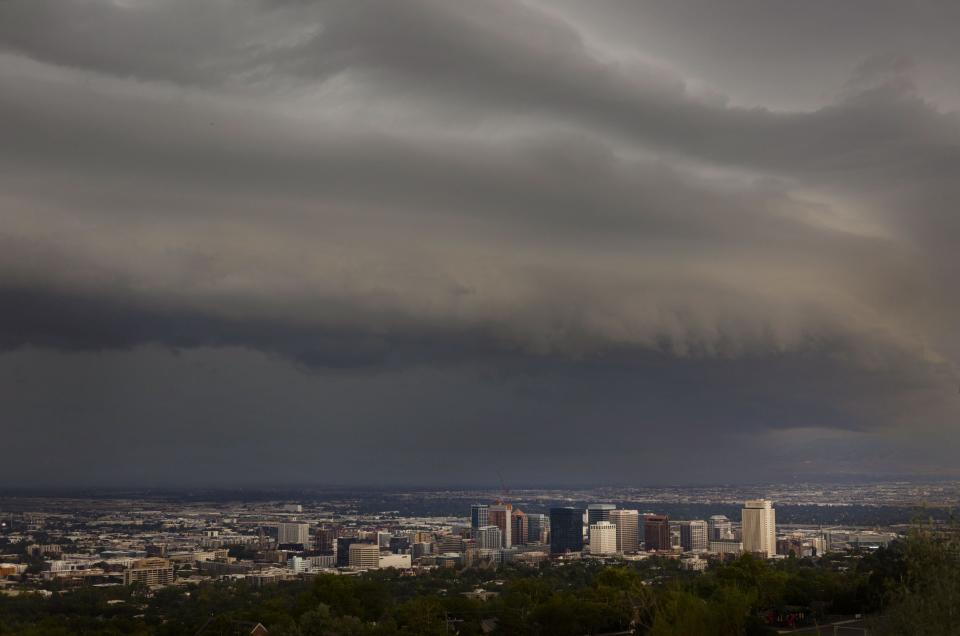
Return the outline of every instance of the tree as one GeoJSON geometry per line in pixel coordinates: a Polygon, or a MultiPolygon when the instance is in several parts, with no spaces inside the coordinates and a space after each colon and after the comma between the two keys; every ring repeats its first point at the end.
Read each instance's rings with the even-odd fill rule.
{"type": "Polygon", "coordinates": [[[425,636],[435,635],[439,636],[447,633],[446,624],[446,614],[443,606],[438,599],[431,597],[417,597],[399,606],[394,613],[401,633],[413,635],[423,634],[425,636]]]}
{"type": "Polygon", "coordinates": [[[902,561],[894,571],[902,575],[891,595],[892,605],[875,627],[880,634],[909,634],[917,636],[941,636],[960,635],[960,533],[956,523],[939,529],[930,522],[925,524],[918,524],[900,546],[902,561]]]}

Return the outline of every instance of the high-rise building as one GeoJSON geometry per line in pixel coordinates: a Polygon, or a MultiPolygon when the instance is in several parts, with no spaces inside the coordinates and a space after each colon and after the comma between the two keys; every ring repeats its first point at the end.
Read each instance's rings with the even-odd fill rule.
{"type": "Polygon", "coordinates": [[[616,526],[617,551],[623,553],[636,553],[639,549],[639,514],[637,510],[612,510],[610,513],[610,522],[616,526]]]}
{"type": "Polygon", "coordinates": [[[592,525],[600,521],[609,521],[611,512],[617,508],[614,504],[600,503],[596,503],[587,505],[587,519],[588,525],[592,525]]]}
{"type": "Polygon", "coordinates": [[[330,555],[334,554],[334,547],[337,534],[336,529],[332,527],[326,526],[318,529],[315,535],[315,543],[317,551],[323,555],[330,555]]]}
{"type": "Polygon", "coordinates": [[[392,553],[399,554],[408,552],[410,548],[410,540],[408,536],[394,536],[390,539],[389,548],[392,553]]]}
{"type": "Polygon", "coordinates": [[[471,529],[477,529],[489,525],[489,519],[488,514],[489,506],[486,504],[475,504],[471,506],[471,529]]]}
{"type": "Polygon", "coordinates": [[[305,523],[293,523],[283,522],[277,524],[278,538],[278,545],[289,545],[293,544],[307,546],[309,545],[309,524],[305,523]]]}
{"type": "Polygon", "coordinates": [[[497,503],[489,507],[488,514],[489,524],[499,527],[501,531],[502,541],[501,547],[506,548],[512,547],[512,505],[508,503],[497,503]]]}
{"type": "Polygon", "coordinates": [[[414,559],[433,553],[433,548],[434,544],[429,542],[414,542],[411,546],[411,554],[414,559]]]}
{"type": "Polygon", "coordinates": [[[583,548],[583,509],[571,507],[557,507],[550,509],[550,539],[551,553],[558,554],[569,552],[581,552],[583,548]]]}
{"type": "Polygon", "coordinates": [[[708,550],[709,544],[707,522],[700,520],[693,520],[691,521],[683,521],[680,525],[680,544],[683,551],[688,552],[704,552],[708,550]]]}
{"type": "Polygon", "coordinates": [[[611,555],[617,553],[617,527],[613,524],[607,521],[599,521],[589,526],[590,550],[590,555],[611,555]]]}
{"type": "Polygon", "coordinates": [[[390,545],[390,540],[393,536],[390,532],[379,531],[377,534],[377,543],[381,549],[388,549],[390,545]]]}
{"type": "Polygon", "coordinates": [[[148,586],[173,584],[174,578],[174,569],[171,561],[163,558],[148,558],[135,561],[123,574],[125,586],[135,583],[141,583],[148,586]]]}
{"type": "Polygon", "coordinates": [[[429,542],[433,540],[434,536],[432,532],[421,530],[417,530],[409,533],[412,543],[429,542]]]}
{"type": "Polygon", "coordinates": [[[746,502],[742,512],[742,540],[744,552],[770,557],[776,554],[775,511],[772,507],[772,502],[768,500],[752,500],[746,502]]]}
{"type": "Polygon", "coordinates": [[[351,545],[358,542],[357,537],[341,537],[336,540],[337,551],[336,549],[336,563],[337,567],[349,567],[349,549],[351,545]]]}
{"type": "Polygon", "coordinates": [[[494,525],[489,525],[479,528],[475,531],[476,535],[477,547],[480,549],[499,549],[502,544],[502,534],[499,527],[494,525]]]}
{"type": "Polygon", "coordinates": [[[443,553],[454,552],[461,552],[463,549],[464,540],[461,536],[452,534],[438,536],[437,543],[439,552],[443,553]]]}
{"type": "Polygon", "coordinates": [[[348,559],[349,567],[367,569],[375,569],[379,567],[380,553],[380,549],[379,545],[371,543],[354,543],[349,546],[348,559]]]}
{"type": "Polygon", "coordinates": [[[668,551],[672,549],[669,520],[666,515],[661,515],[649,514],[644,516],[644,549],[647,551],[659,550],[668,551]]]}
{"type": "Polygon", "coordinates": [[[799,533],[794,534],[776,539],[776,550],[778,555],[801,557],[816,556],[817,552],[817,548],[809,538],[799,533]]]}
{"type": "Polygon", "coordinates": [[[711,541],[719,541],[728,540],[733,538],[732,525],[729,519],[724,515],[712,515],[708,521],[708,539],[711,541]]]}
{"type": "Polygon", "coordinates": [[[528,528],[527,543],[545,543],[547,532],[549,525],[548,520],[546,515],[538,513],[527,513],[527,520],[528,528]]]}
{"type": "Polygon", "coordinates": [[[511,537],[513,545],[521,545],[528,543],[528,522],[527,515],[522,511],[517,509],[512,512],[512,526],[511,537]]]}

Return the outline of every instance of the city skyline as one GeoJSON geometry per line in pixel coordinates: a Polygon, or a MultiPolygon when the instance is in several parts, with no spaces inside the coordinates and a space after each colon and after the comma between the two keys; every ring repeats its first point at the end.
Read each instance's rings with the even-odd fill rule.
{"type": "MultiPolygon", "coordinates": [[[[396,493],[392,503],[375,494],[358,492],[350,494],[258,500],[188,500],[168,495],[93,499],[0,496],[0,599],[4,604],[6,625],[16,633],[45,634],[52,628],[87,634],[94,622],[106,634],[137,627],[145,633],[188,634],[211,624],[238,625],[264,636],[293,621],[324,627],[331,615],[325,603],[382,602],[391,595],[412,593],[401,607],[423,607],[424,597],[453,599],[449,610],[417,613],[397,612],[398,623],[414,626],[405,633],[451,633],[450,623],[464,627],[456,633],[483,633],[481,626],[496,618],[505,633],[515,633],[509,607],[493,600],[536,592],[577,610],[546,626],[558,610],[529,612],[537,633],[566,634],[640,632],[630,607],[618,612],[616,602],[576,605],[579,596],[594,600],[599,589],[611,589],[610,601],[624,598],[623,581],[634,581],[626,591],[656,595],[656,621],[681,625],[672,633],[713,635],[715,626],[733,621],[780,628],[874,625],[893,613],[869,592],[890,587],[900,575],[892,566],[918,534],[901,509],[879,523],[872,512],[821,523],[817,512],[784,509],[792,519],[775,518],[770,500],[739,501],[733,519],[713,512],[730,509],[720,503],[667,515],[661,503],[648,512],[598,499],[573,506],[549,505],[548,514],[528,512],[511,497],[452,501],[446,512],[387,508],[411,500],[410,493],[396,493]],[[696,632],[666,613],[659,601],[661,593],[674,596],[687,586],[714,594],[718,583],[732,580],[731,590],[750,585],[769,596],[756,595],[757,608],[729,603],[729,593],[691,606],[714,603],[718,614],[696,632]],[[484,525],[485,509],[495,513],[512,509],[514,542],[507,546],[506,519],[499,514],[484,525]],[[594,627],[562,625],[593,615],[594,627]],[[311,610],[316,593],[327,593],[319,610],[311,610]],[[236,611],[226,599],[251,599],[236,611]],[[73,604],[67,613],[56,605],[64,601],[73,604]],[[27,610],[48,607],[57,615],[27,610]],[[423,629],[428,620],[438,629],[423,629]]],[[[372,627],[385,622],[382,604],[372,618],[346,618],[355,626],[365,621],[372,627]]],[[[930,522],[935,537],[954,538],[950,522],[930,522]]],[[[834,510],[845,505],[841,495],[819,507],[834,510]]],[[[930,612],[924,622],[938,621],[939,612],[930,612]]],[[[382,634],[399,633],[392,624],[382,634]]]]}
{"type": "Polygon", "coordinates": [[[355,486],[760,484],[807,480],[960,479],[960,337],[958,167],[960,163],[959,8],[952,2],[738,0],[723,7],[709,0],[579,3],[567,0],[250,2],[8,0],[0,5],[0,478],[4,488],[247,487],[297,484],[355,486]]]}

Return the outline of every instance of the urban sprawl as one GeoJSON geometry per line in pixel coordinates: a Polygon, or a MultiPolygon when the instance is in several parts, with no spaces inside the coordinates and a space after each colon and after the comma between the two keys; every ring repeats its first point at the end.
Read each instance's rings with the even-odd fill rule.
{"type": "Polygon", "coordinates": [[[527,511],[504,496],[463,506],[463,516],[402,516],[396,511],[362,513],[352,506],[282,501],[203,503],[178,503],[111,499],[80,501],[73,499],[6,500],[8,512],[0,511],[0,588],[6,594],[69,589],[81,586],[141,585],[150,587],[188,584],[209,580],[242,580],[258,586],[320,574],[355,576],[370,570],[395,568],[412,576],[436,568],[497,568],[506,563],[532,566],[547,561],[563,563],[574,560],[633,561],[656,556],[678,559],[681,569],[703,571],[711,559],[728,559],[747,552],[767,559],[818,557],[830,552],[871,549],[888,544],[903,532],[903,528],[777,523],[775,503],[762,497],[741,502],[739,519],[716,513],[701,519],[671,519],[667,514],[598,502],[575,505],[541,505],[542,512],[527,511]]]}

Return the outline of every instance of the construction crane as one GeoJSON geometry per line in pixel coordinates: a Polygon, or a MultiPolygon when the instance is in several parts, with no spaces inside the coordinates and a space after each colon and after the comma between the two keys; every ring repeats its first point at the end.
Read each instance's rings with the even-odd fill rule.
{"type": "Polygon", "coordinates": [[[498,468],[497,473],[500,485],[501,495],[502,500],[505,501],[508,497],[509,491],[505,484],[501,471],[498,468]]]}

